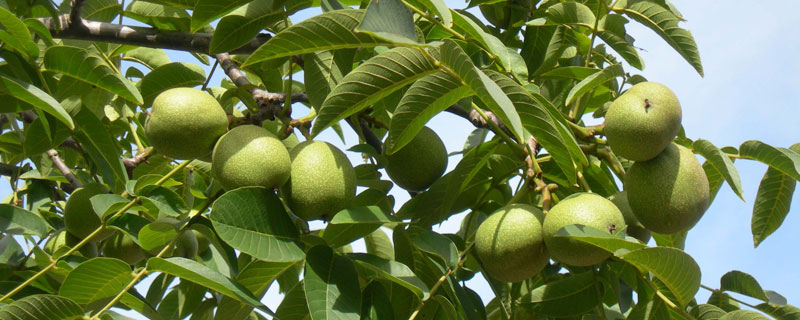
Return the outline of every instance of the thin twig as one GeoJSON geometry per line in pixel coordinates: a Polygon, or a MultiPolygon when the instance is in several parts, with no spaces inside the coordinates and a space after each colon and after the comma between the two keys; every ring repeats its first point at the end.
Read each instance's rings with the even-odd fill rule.
{"type": "Polygon", "coordinates": [[[30,170],[29,168],[25,167],[21,167],[13,165],[2,163],[0,163],[0,175],[6,176],[13,177],[17,176],[30,170]]]}
{"type": "Polygon", "coordinates": [[[73,187],[78,188],[82,187],[82,183],[78,180],[72,172],[66,165],[63,161],[59,156],[58,151],[54,149],[50,149],[46,152],[56,167],[66,178],[73,187]]]}
{"type": "Polygon", "coordinates": [[[434,296],[436,292],[452,274],[456,272],[462,266],[466,259],[467,255],[474,245],[474,242],[469,244],[465,249],[459,256],[459,260],[457,261],[456,266],[447,270],[430,289],[429,294],[427,298],[422,300],[415,310],[408,319],[413,320],[419,315],[419,313],[423,308],[427,301],[428,301],[434,296]]]}

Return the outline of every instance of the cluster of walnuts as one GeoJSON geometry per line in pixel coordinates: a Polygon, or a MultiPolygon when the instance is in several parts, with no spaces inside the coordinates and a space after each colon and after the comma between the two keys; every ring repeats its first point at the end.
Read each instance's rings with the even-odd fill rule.
{"type": "Polygon", "coordinates": [[[707,208],[710,194],[708,181],[703,168],[690,150],[673,142],[681,127],[681,106],[675,94],[661,83],[644,82],[635,85],[614,101],[606,113],[604,133],[608,144],[616,155],[636,162],[626,172],[623,191],[616,194],[610,200],[592,193],[578,193],[561,200],[546,214],[538,208],[525,204],[510,204],[490,215],[479,227],[476,233],[475,248],[485,270],[495,279],[508,282],[518,282],[529,278],[543,270],[550,258],[564,264],[574,266],[593,266],[606,260],[611,254],[602,249],[556,234],[561,229],[570,225],[582,225],[609,232],[613,234],[624,230],[629,235],[646,243],[653,232],[669,234],[685,231],[697,223],[707,208]]]}

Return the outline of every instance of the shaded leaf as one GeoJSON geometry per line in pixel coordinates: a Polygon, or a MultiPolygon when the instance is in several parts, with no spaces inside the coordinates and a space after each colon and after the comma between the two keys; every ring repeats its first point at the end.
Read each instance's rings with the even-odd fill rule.
{"type": "Polygon", "coordinates": [[[206,78],[205,71],[195,63],[173,62],[161,66],[146,74],[141,81],[141,91],[144,101],[144,106],[147,107],[151,105],[158,94],[170,88],[183,87],[192,87],[203,84],[206,78]]]}
{"type": "Polygon", "coordinates": [[[389,155],[400,149],[410,142],[431,118],[448,108],[463,98],[473,94],[472,90],[455,78],[445,72],[440,71],[417,80],[406,92],[392,115],[388,136],[384,144],[384,152],[389,155]]]}
{"type": "Polygon", "coordinates": [[[197,32],[205,26],[220,17],[240,6],[253,0],[230,0],[226,1],[210,0],[197,0],[192,11],[191,28],[191,32],[197,32]]]}
{"type": "Polygon", "coordinates": [[[298,236],[297,229],[286,212],[283,205],[275,194],[262,187],[244,187],[227,192],[218,198],[213,204],[210,218],[220,238],[234,248],[251,255],[256,258],[267,261],[296,261],[303,258],[303,251],[293,242],[298,236]]]}
{"type": "Polygon", "coordinates": [[[594,308],[600,301],[600,297],[597,290],[603,290],[596,287],[597,283],[592,272],[583,272],[585,273],[574,274],[565,278],[549,282],[532,290],[530,293],[523,296],[521,304],[523,307],[530,308],[535,312],[555,317],[564,317],[584,313],[594,308]]]}
{"type": "Polygon", "coordinates": [[[39,214],[17,207],[7,204],[0,204],[0,232],[7,234],[22,234],[35,235],[41,237],[45,237],[48,233],[48,224],[39,214]]]}
{"type": "Polygon", "coordinates": [[[0,26],[4,27],[0,29],[0,41],[5,45],[25,56],[27,60],[39,58],[39,48],[33,40],[27,27],[23,21],[18,18],[4,7],[0,6],[0,26]]]}
{"type": "Polygon", "coordinates": [[[387,260],[394,260],[394,250],[391,241],[383,230],[378,229],[364,237],[365,245],[367,253],[374,255],[377,257],[387,260]]]}
{"type": "MultiPolygon", "coordinates": [[[[294,266],[298,262],[269,262],[256,260],[250,263],[237,275],[236,282],[241,284],[252,293],[257,298],[261,298],[278,276],[294,266]]],[[[216,313],[218,319],[225,319],[229,320],[240,319],[246,319],[248,315],[252,312],[253,308],[234,299],[226,296],[220,300],[216,313]]]]}
{"type": "Polygon", "coordinates": [[[770,319],[757,312],[748,310],[737,310],[726,314],[719,318],[721,320],[767,320],[770,319]]]}
{"type": "Polygon", "coordinates": [[[417,43],[417,37],[412,12],[405,6],[401,0],[383,0],[379,1],[370,1],[368,5],[363,19],[359,25],[354,29],[358,33],[365,33],[396,43],[405,43],[413,45],[417,43]]]}
{"type": "Polygon", "coordinates": [[[152,26],[160,30],[183,31],[189,31],[192,17],[185,9],[173,7],[172,5],[166,5],[155,3],[148,1],[136,0],[131,2],[127,9],[122,13],[126,16],[141,22],[152,26]]]}
{"type": "Polygon", "coordinates": [[[252,306],[261,306],[262,304],[246,289],[237,283],[232,281],[220,273],[210,269],[198,262],[184,258],[178,257],[174,257],[165,259],[153,257],[147,260],[147,269],[153,271],[162,272],[195,283],[252,306]]]}
{"type": "Polygon", "coordinates": [[[139,63],[147,67],[152,70],[171,62],[170,58],[167,55],[164,50],[144,47],[138,47],[126,52],[122,58],[123,60],[134,61],[139,63]]]}
{"type": "Polygon", "coordinates": [[[445,40],[443,44],[440,48],[441,54],[441,63],[453,71],[487,106],[487,107],[499,117],[516,138],[520,142],[524,137],[523,128],[518,114],[512,102],[504,93],[500,87],[483,72],[474,66],[464,50],[454,40],[445,40]]]}
{"type": "Polygon", "coordinates": [[[726,291],[730,291],[738,293],[761,300],[765,302],[769,302],[769,298],[766,295],[758,282],[752,275],[737,270],[733,270],[723,275],[720,280],[720,290],[726,291]]]}
{"type": "MultiPolygon", "coordinates": [[[[313,137],[329,126],[364,109],[395,91],[427,75],[438,71],[437,67],[429,56],[420,49],[400,47],[389,50],[364,62],[344,77],[328,96],[321,106],[311,131],[313,137]]],[[[345,10],[333,11],[338,12],[345,10]]]]}
{"type": "Polygon", "coordinates": [[[358,276],[352,262],[348,259],[335,254],[328,246],[316,246],[308,250],[306,261],[305,274],[305,295],[310,313],[314,320],[343,319],[360,319],[361,296],[358,281],[358,276]]]}
{"type": "Polygon", "coordinates": [[[582,3],[574,2],[561,2],[563,3],[558,3],[546,9],[546,14],[547,12],[549,22],[557,24],[569,24],[582,26],[594,30],[596,21],[595,16],[591,9],[582,3]]]}
{"type": "Polygon", "coordinates": [[[700,304],[691,308],[690,313],[693,316],[698,320],[717,320],[728,312],[716,306],[709,304],[700,304]]]}
{"type": "Polygon", "coordinates": [[[362,276],[370,280],[379,279],[387,280],[397,284],[407,289],[415,294],[420,299],[426,297],[429,291],[427,285],[421,280],[405,265],[397,261],[387,260],[368,254],[357,253],[348,254],[348,258],[352,259],[356,268],[362,276]]]}
{"type": "Polygon", "coordinates": [[[283,19],[286,14],[283,10],[283,4],[287,1],[281,0],[268,0],[266,1],[253,1],[245,5],[225,16],[218,22],[209,46],[209,50],[211,54],[216,54],[222,52],[232,51],[246,44],[255,38],[261,30],[270,25],[283,19]]]}
{"type": "Polygon", "coordinates": [[[311,319],[310,316],[305,295],[304,284],[303,282],[299,282],[287,292],[276,311],[276,316],[280,319],[295,319],[302,320],[311,319]]]}
{"type": "Polygon", "coordinates": [[[107,184],[115,186],[113,190],[123,190],[128,179],[127,172],[121,160],[120,156],[121,152],[116,140],[109,133],[109,131],[100,119],[97,119],[90,110],[84,108],[74,117],[78,130],[73,133],[73,136],[87,152],[90,158],[94,164],[100,167],[100,172],[107,184]]]}
{"type": "Polygon", "coordinates": [[[789,176],[772,167],[769,167],[762,179],[754,202],[753,213],[751,223],[751,231],[753,235],[754,247],[756,247],[781,226],[790,209],[797,181],[789,176]]]}
{"type": "Polygon", "coordinates": [[[790,305],[778,305],[763,303],[755,306],[757,307],[755,308],[779,320],[796,320],[800,319],[800,308],[790,305]]]}
{"type": "Polygon", "coordinates": [[[432,231],[426,231],[421,233],[418,237],[414,238],[413,243],[421,250],[432,254],[440,258],[449,269],[454,269],[459,260],[459,252],[455,244],[449,238],[432,231]]]}
{"type": "Polygon", "coordinates": [[[466,35],[468,39],[472,39],[481,44],[484,49],[492,55],[500,64],[504,70],[510,71],[514,70],[514,61],[505,44],[495,36],[484,31],[482,27],[472,20],[457,11],[451,10],[454,26],[463,31],[466,35]]]}
{"type": "Polygon", "coordinates": [[[734,192],[744,201],[741,181],[738,171],[726,153],[719,149],[710,142],[702,139],[698,139],[693,144],[693,150],[700,154],[710,162],[724,177],[734,192]]]}
{"type": "Polygon", "coordinates": [[[627,62],[632,66],[640,70],[644,68],[644,62],[638,52],[637,48],[633,46],[633,38],[628,35],[624,25],[628,23],[628,19],[618,14],[607,14],[600,20],[597,32],[598,37],[600,38],[612,48],[627,62]]]}

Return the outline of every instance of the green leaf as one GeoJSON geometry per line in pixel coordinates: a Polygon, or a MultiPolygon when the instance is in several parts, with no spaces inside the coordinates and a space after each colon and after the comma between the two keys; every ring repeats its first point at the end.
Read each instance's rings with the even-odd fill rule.
{"type": "Polygon", "coordinates": [[[398,222],[394,219],[386,214],[378,206],[368,206],[364,207],[345,209],[336,213],[323,232],[322,237],[331,247],[335,248],[340,247],[373,232],[382,225],[387,223],[398,222]]]}
{"type": "Polygon", "coordinates": [[[769,167],[762,179],[754,202],[753,213],[751,223],[751,230],[753,235],[754,247],[756,247],[770,235],[780,227],[790,210],[791,204],[797,181],[788,175],[784,174],[773,167],[769,167]]]}
{"type": "Polygon", "coordinates": [[[296,261],[303,258],[303,252],[294,241],[298,236],[297,230],[291,219],[286,212],[283,205],[275,194],[262,187],[244,187],[227,192],[218,198],[213,204],[210,219],[221,239],[233,247],[258,259],[266,261],[296,261]]]}
{"type": "Polygon", "coordinates": [[[333,11],[321,14],[303,21],[280,32],[274,36],[252,54],[243,65],[244,67],[272,59],[327,50],[351,48],[382,46],[394,46],[392,42],[386,41],[365,33],[357,33],[353,30],[358,26],[364,16],[364,11],[347,9],[333,11]]]}
{"type": "Polygon", "coordinates": [[[693,66],[698,73],[703,77],[703,69],[698,49],[693,37],[690,32],[677,26],[681,19],[677,16],[668,8],[660,4],[658,0],[627,0],[625,1],[618,1],[612,10],[622,12],[654,31],[660,36],[682,56],[689,64],[693,66]]]}
{"type": "MultiPolygon", "coordinates": [[[[395,91],[427,75],[439,70],[428,54],[423,53],[421,49],[400,47],[389,50],[366,61],[344,77],[328,96],[321,106],[310,135],[315,136],[329,126],[364,109],[395,91]]],[[[333,11],[338,12],[345,10],[333,11]]]]}
{"type": "Polygon", "coordinates": [[[345,50],[325,51],[303,55],[306,87],[309,101],[315,110],[319,110],[325,100],[333,88],[335,88],[348,73],[352,70],[354,51],[353,49],[343,49],[345,50]]]}
{"type": "Polygon", "coordinates": [[[44,65],[48,70],[58,72],[107,91],[111,93],[116,94],[125,99],[136,104],[143,104],[142,96],[132,83],[121,75],[115,72],[100,58],[91,54],[89,51],[80,48],[67,46],[55,46],[47,49],[44,58],[44,65]]]}
{"type": "Polygon", "coordinates": [[[158,4],[141,0],[137,0],[130,3],[126,11],[122,12],[125,16],[152,26],[160,30],[175,31],[189,31],[191,22],[191,16],[185,9],[177,8],[167,5],[158,4]]]}
{"type": "Polygon", "coordinates": [[[221,17],[231,11],[253,0],[229,0],[225,1],[211,0],[197,0],[192,11],[191,32],[196,32],[203,28],[214,20],[221,17]]]}
{"type": "Polygon", "coordinates": [[[693,316],[698,320],[717,320],[728,312],[716,306],[709,304],[700,304],[691,308],[690,313],[693,316]]]}
{"type": "Polygon", "coordinates": [[[173,217],[177,217],[189,211],[189,209],[182,197],[175,192],[165,187],[161,186],[150,185],[141,189],[138,194],[143,201],[148,202],[157,208],[160,214],[173,217]]]}
{"type": "Polygon", "coordinates": [[[358,33],[365,33],[370,34],[378,38],[387,40],[396,43],[403,43],[413,45],[417,45],[417,36],[412,12],[405,6],[401,0],[383,0],[379,1],[370,1],[368,5],[363,19],[355,30],[358,33]]]}
{"type": "Polygon", "coordinates": [[[666,247],[648,247],[633,251],[619,256],[623,260],[632,264],[643,270],[648,271],[661,281],[678,300],[678,304],[682,306],[686,306],[692,301],[700,286],[701,271],[699,267],[692,257],[678,249],[666,247]]]}
{"type": "Polygon", "coordinates": [[[592,30],[595,28],[596,19],[594,14],[591,9],[582,3],[574,2],[561,2],[563,3],[558,3],[546,9],[546,13],[548,14],[548,21],[557,24],[567,24],[583,26],[592,30]]]}
{"type": "Polygon", "coordinates": [[[483,72],[473,65],[465,51],[454,41],[447,39],[440,48],[441,52],[441,63],[455,73],[467,86],[471,88],[493,113],[498,116],[517,139],[518,141],[522,141],[525,136],[523,132],[524,131],[518,114],[511,101],[497,84],[483,72]]]}
{"type": "Polygon", "coordinates": [[[384,144],[384,152],[389,155],[400,149],[410,142],[431,118],[448,108],[463,98],[473,94],[471,90],[459,80],[444,72],[440,71],[417,80],[406,92],[392,115],[388,136],[384,144]]]}
{"type": "Polygon", "coordinates": [[[432,13],[437,15],[440,19],[443,25],[450,27],[453,25],[453,18],[450,10],[447,5],[445,1],[441,0],[418,0],[422,5],[432,13]]]}
{"type": "Polygon", "coordinates": [[[421,250],[432,254],[442,260],[448,268],[453,269],[455,268],[459,260],[459,253],[457,248],[453,241],[444,236],[432,231],[426,231],[421,233],[418,237],[414,238],[413,241],[417,248],[421,250]]]}
{"type": "Polygon", "coordinates": [[[593,74],[587,77],[575,85],[570,91],[565,101],[565,105],[570,105],[575,100],[591,90],[592,90],[617,77],[624,76],[625,72],[620,64],[614,64],[607,67],[601,71],[593,74]]]}
{"type": "Polygon", "coordinates": [[[178,87],[192,87],[203,84],[206,79],[205,71],[201,67],[193,63],[175,62],[161,66],[146,74],[141,81],[141,91],[144,101],[144,107],[150,106],[158,94],[168,89],[178,87]]]}
{"type": "Polygon", "coordinates": [[[768,320],[770,319],[757,312],[748,310],[737,310],[726,314],[719,318],[719,320],[768,320]]]}
{"type": "Polygon", "coordinates": [[[640,301],[634,306],[629,315],[627,319],[646,320],[650,320],[671,319],[668,307],[666,305],[661,299],[652,299],[648,301],[640,301]]]}
{"type": "Polygon", "coordinates": [[[210,43],[209,50],[211,54],[231,51],[245,45],[258,35],[261,30],[270,25],[283,19],[286,14],[283,10],[283,4],[287,1],[283,0],[268,0],[266,1],[253,1],[243,6],[222,18],[217,25],[210,43]]]}
{"type": "Polygon", "coordinates": [[[364,237],[365,245],[367,253],[374,255],[377,257],[387,260],[394,260],[394,250],[391,241],[383,230],[378,229],[364,237]]]}
{"type": "Polygon", "coordinates": [[[305,295],[304,284],[303,282],[299,282],[287,292],[276,311],[276,317],[280,319],[293,319],[304,320],[311,319],[310,316],[305,295]]]}
{"type": "Polygon", "coordinates": [[[249,305],[259,307],[263,305],[245,288],[216,271],[212,270],[198,262],[184,258],[176,257],[164,259],[154,257],[147,260],[147,269],[151,271],[163,272],[197,284],[218,292],[224,295],[238,300],[249,305]]]}
{"type": "Polygon", "coordinates": [[[0,308],[0,319],[27,320],[71,320],[80,318],[84,314],[82,308],[72,300],[54,295],[32,295],[20,299],[13,302],[0,308]]]}
{"type": "Polygon", "coordinates": [[[761,300],[768,303],[769,299],[756,279],[751,275],[737,270],[733,270],[723,275],[720,280],[720,290],[726,291],[730,291],[738,293],[761,300]]]}
{"type": "Polygon", "coordinates": [[[740,177],[736,168],[726,153],[719,149],[710,142],[702,139],[698,139],[693,144],[694,151],[700,154],[710,162],[724,177],[734,192],[743,200],[743,192],[740,177]]]}
{"type": "Polygon", "coordinates": [[[123,291],[130,282],[134,278],[130,267],[127,263],[117,259],[97,257],[86,261],[80,264],[68,274],[60,288],[59,295],[70,299],[81,305],[86,305],[99,300],[116,296],[119,292],[123,291]]]}
{"type": "Polygon", "coordinates": [[[122,57],[123,60],[134,61],[143,65],[152,70],[171,62],[170,59],[163,49],[158,49],[142,47],[137,47],[129,51],[126,51],[122,57]]]}
{"type": "Polygon", "coordinates": [[[163,221],[156,221],[146,225],[139,230],[137,237],[139,240],[139,244],[144,250],[152,252],[153,251],[158,252],[166,245],[178,236],[178,229],[171,223],[163,221]]]}
{"type": "Polygon", "coordinates": [[[94,0],[85,3],[81,12],[81,16],[85,19],[90,20],[106,22],[110,22],[118,15],[121,10],[121,5],[115,0],[94,0]]]}
{"type": "Polygon", "coordinates": [[[646,245],[633,241],[624,240],[621,233],[616,236],[588,226],[580,225],[569,225],[557,231],[556,236],[567,236],[573,239],[588,243],[616,255],[624,254],[629,252],[647,247],[646,245]]]}
{"type": "Polygon", "coordinates": [[[327,246],[316,246],[308,250],[305,269],[305,295],[312,319],[317,320],[350,319],[360,319],[359,315],[361,303],[361,297],[357,273],[353,264],[349,259],[337,255],[327,246]]]}
{"type": "Polygon", "coordinates": [[[397,284],[407,289],[415,294],[420,299],[424,299],[428,294],[429,290],[426,284],[419,279],[408,266],[397,261],[387,260],[368,254],[357,253],[348,254],[348,258],[352,259],[360,275],[370,280],[379,279],[387,280],[397,284]]]}
{"type": "Polygon", "coordinates": [[[483,48],[495,58],[506,71],[510,71],[514,70],[514,61],[509,53],[508,47],[499,39],[493,35],[484,31],[482,27],[469,18],[456,11],[451,10],[454,25],[465,33],[468,39],[472,39],[481,44],[483,48]]]}
{"type": "Polygon", "coordinates": [[[78,130],[74,132],[73,136],[87,152],[91,160],[100,167],[101,173],[107,184],[115,186],[114,190],[119,190],[123,189],[128,179],[127,172],[121,160],[120,156],[121,152],[116,140],[109,133],[109,131],[100,119],[97,119],[90,110],[83,108],[74,118],[78,130]]]}
{"type": "Polygon", "coordinates": [[[39,55],[39,48],[31,37],[30,32],[24,22],[18,18],[4,7],[0,6],[0,24],[3,28],[0,31],[0,42],[23,55],[24,55],[27,60],[36,59],[39,55]]]}
{"type": "Polygon", "coordinates": [[[521,306],[532,309],[531,311],[554,317],[564,317],[581,314],[589,311],[595,307],[601,301],[598,292],[597,284],[592,271],[570,275],[565,278],[549,282],[532,290],[532,291],[521,298],[521,306]]]}
{"type": "Polygon", "coordinates": [[[586,159],[573,135],[559,122],[566,121],[563,117],[557,118],[552,115],[562,115],[549,101],[540,95],[533,95],[508,77],[497,72],[486,72],[495,81],[514,104],[516,109],[519,113],[523,126],[537,139],[553,158],[556,163],[571,183],[577,182],[577,176],[576,163],[585,163],[586,159]]]}
{"type": "MultiPolygon", "coordinates": [[[[262,297],[277,277],[287,270],[293,267],[298,262],[269,262],[256,260],[248,264],[236,277],[236,282],[241,284],[258,298],[262,297]]],[[[246,319],[251,312],[253,308],[234,299],[225,296],[220,301],[216,313],[220,315],[225,315],[225,319],[233,320],[234,319],[246,319]]]]}
{"type": "Polygon", "coordinates": [[[562,78],[567,79],[582,80],[591,75],[601,71],[595,68],[578,66],[562,66],[543,73],[539,77],[546,78],[562,78]]]}
{"type": "Polygon", "coordinates": [[[756,160],[766,164],[791,177],[796,180],[800,180],[800,154],[790,149],[773,147],[760,141],[751,140],[743,143],[739,149],[739,154],[744,158],[756,160]]]}
{"type": "Polygon", "coordinates": [[[755,306],[757,307],[755,308],[779,320],[800,320],[800,308],[790,305],[779,305],[764,303],[755,306]]]}
{"type": "Polygon", "coordinates": [[[70,116],[57,100],[42,90],[30,84],[22,82],[18,80],[4,76],[0,76],[0,95],[7,95],[32,106],[51,115],[66,125],[71,129],[75,128],[72,118],[70,116]]]}
{"type": "Polygon", "coordinates": [[[48,233],[48,224],[39,214],[17,207],[7,204],[0,204],[0,232],[7,234],[23,234],[36,235],[42,237],[46,236],[48,233]]]}
{"type": "Polygon", "coordinates": [[[624,26],[629,22],[626,18],[617,14],[609,14],[600,19],[597,35],[620,55],[627,62],[632,66],[640,70],[644,69],[644,62],[638,52],[637,48],[633,46],[633,38],[628,35],[624,26]]]}
{"type": "Polygon", "coordinates": [[[666,234],[652,233],[652,237],[656,242],[657,246],[668,247],[672,247],[677,248],[682,250],[685,248],[685,244],[688,233],[688,230],[671,234],[666,234]]]}

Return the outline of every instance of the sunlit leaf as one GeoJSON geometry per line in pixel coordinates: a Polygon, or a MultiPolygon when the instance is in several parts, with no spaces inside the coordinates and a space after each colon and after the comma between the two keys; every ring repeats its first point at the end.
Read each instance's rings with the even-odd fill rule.
{"type": "Polygon", "coordinates": [[[697,139],[693,144],[694,151],[700,154],[710,162],[724,177],[732,189],[740,198],[744,200],[741,182],[738,171],[726,153],[720,150],[709,141],[701,139],[697,139]]]}
{"type": "Polygon", "coordinates": [[[32,106],[51,115],[63,123],[71,129],[74,129],[74,123],[70,116],[57,100],[42,90],[30,84],[22,82],[18,80],[4,76],[0,76],[0,95],[4,96],[7,95],[32,106]]]}
{"type": "Polygon", "coordinates": [[[15,301],[0,308],[0,319],[27,320],[70,320],[80,318],[84,314],[82,308],[76,303],[70,299],[54,295],[31,295],[15,301]]]}
{"type": "Polygon", "coordinates": [[[42,237],[46,236],[48,232],[48,226],[46,222],[39,214],[17,207],[7,204],[0,204],[0,232],[7,234],[23,234],[36,235],[42,237]]]}
{"type": "Polygon", "coordinates": [[[308,250],[305,271],[305,296],[308,302],[308,307],[313,320],[354,319],[360,319],[359,315],[361,303],[361,297],[357,274],[352,262],[348,259],[334,253],[328,246],[316,246],[308,250]]]}
{"type": "Polygon", "coordinates": [[[70,299],[81,305],[86,305],[98,300],[115,296],[127,286],[133,279],[133,275],[130,267],[127,263],[117,259],[109,258],[93,258],[79,265],[69,273],[59,291],[59,295],[70,299]]]}

